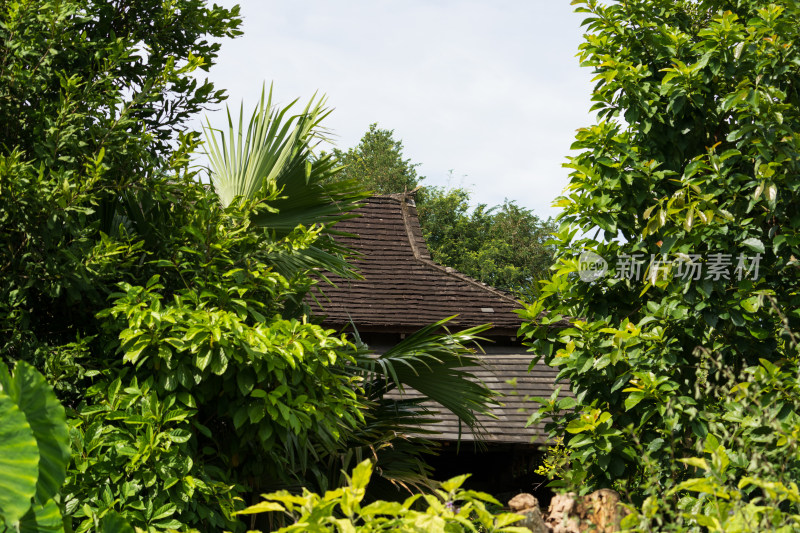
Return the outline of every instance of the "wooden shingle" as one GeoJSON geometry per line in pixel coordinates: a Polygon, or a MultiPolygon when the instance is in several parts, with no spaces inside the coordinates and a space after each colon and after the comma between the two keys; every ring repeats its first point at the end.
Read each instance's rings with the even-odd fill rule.
{"type": "Polygon", "coordinates": [[[315,313],[324,316],[324,324],[338,328],[347,326],[351,321],[362,331],[405,332],[419,328],[446,317],[458,315],[449,325],[455,328],[463,328],[491,322],[494,327],[493,334],[515,335],[521,321],[514,310],[521,308],[520,304],[507,294],[432,261],[423,238],[413,201],[402,195],[372,197],[356,212],[360,217],[342,221],[336,226],[337,230],[357,235],[357,238],[337,237],[344,245],[364,255],[354,263],[365,279],[351,280],[330,276],[336,287],[322,286],[323,295],[316,295],[323,308],[315,305],[315,313]]]}
{"type": "MultiPolygon", "coordinates": [[[[470,368],[469,372],[497,393],[502,404],[492,410],[492,417],[478,417],[483,430],[482,438],[489,443],[544,443],[546,439],[542,423],[526,429],[527,418],[539,406],[531,397],[549,397],[557,386],[561,387],[560,396],[571,395],[568,385],[556,383],[557,370],[540,362],[528,373],[528,366],[534,357],[514,340],[522,321],[515,311],[522,305],[507,294],[432,261],[422,234],[413,200],[407,194],[370,197],[356,213],[362,216],[341,221],[335,228],[356,237],[336,237],[341,243],[363,255],[354,262],[364,280],[351,280],[330,276],[336,287],[323,286],[324,295],[316,294],[315,314],[323,316],[323,325],[337,329],[345,329],[352,323],[359,332],[395,334],[411,332],[449,316],[459,315],[447,325],[453,330],[490,323],[494,326],[486,334],[498,342],[483,346],[486,353],[479,356],[485,364],[482,368],[470,368]]],[[[462,440],[471,441],[476,439],[465,427],[460,430],[457,416],[431,402],[426,407],[437,412],[438,423],[430,427],[439,433],[428,438],[447,441],[462,440]]],[[[414,390],[404,393],[412,397],[414,390]]]]}

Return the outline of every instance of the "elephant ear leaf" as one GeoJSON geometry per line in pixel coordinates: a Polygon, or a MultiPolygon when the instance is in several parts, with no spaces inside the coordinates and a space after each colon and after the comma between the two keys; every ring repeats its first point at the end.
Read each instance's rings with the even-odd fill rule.
{"type": "Polygon", "coordinates": [[[33,432],[24,415],[12,398],[5,391],[4,384],[0,383],[0,527],[5,522],[6,527],[14,527],[31,506],[31,499],[36,492],[39,454],[33,432]]]}
{"type": "Polygon", "coordinates": [[[54,392],[43,376],[32,366],[24,362],[17,362],[12,378],[5,369],[0,369],[0,384],[25,416],[28,424],[33,433],[38,449],[38,479],[36,485],[36,499],[38,503],[43,504],[53,497],[58,491],[66,476],[66,469],[70,458],[69,435],[65,410],[56,397],[54,392]]]}
{"type": "Polygon", "coordinates": [[[20,522],[19,529],[19,533],[64,533],[64,528],[63,519],[58,506],[54,500],[49,500],[44,505],[34,504],[20,522]]]}

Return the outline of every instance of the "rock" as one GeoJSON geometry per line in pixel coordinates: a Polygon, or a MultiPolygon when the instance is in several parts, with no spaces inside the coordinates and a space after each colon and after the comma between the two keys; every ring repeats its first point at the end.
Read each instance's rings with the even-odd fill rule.
{"type": "Polygon", "coordinates": [[[575,493],[567,493],[554,495],[550,504],[545,522],[552,533],[580,533],[577,520],[573,516],[576,505],[575,493]]]}
{"type": "Polygon", "coordinates": [[[620,521],[628,513],[626,509],[620,505],[620,498],[618,493],[610,489],[600,489],[582,498],[577,498],[574,493],[562,494],[554,496],[551,502],[545,522],[552,533],[582,533],[586,532],[601,533],[614,533],[620,530],[620,521]]]}
{"type": "Polygon", "coordinates": [[[592,531],[599,533],[613,533],[619,531],[622,518],[628,514],[628,510],[621,506],[619,494],[615,491],[610,489],[600,489],[588,495],[578,502],[576,513],[583,523],[588,525],[580,530],[585,531],[589,529],[589,523],[593,527],[592,531]]]}
{"type": "Polygon", "coordinates": [[[513,497],[508,503],[509,507],[511,511],[522,515],[525,517],[522,521],[512,524],[515,526],[528,528],[534,533],[550,533],[544,522],[538,501],[533,495],[526,493],[522,493],[513,497]]]}
{"type": "Polygon", "coordinates": [[[513,512],[521,513],[534,508],[539,509],[539,504],[536,497],[528,493],[522,493],[513,497],[508,503],[510,509],[513,512]]]}

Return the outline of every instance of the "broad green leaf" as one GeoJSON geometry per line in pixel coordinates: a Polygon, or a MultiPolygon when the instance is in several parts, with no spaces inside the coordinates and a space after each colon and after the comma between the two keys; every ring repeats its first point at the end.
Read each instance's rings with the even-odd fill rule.
{"type": "Polygon", "coordinates": [[[446,523],[443,518],[440,517],[433,514],[419,514],[414,523],[421,531],[425,531],[429,533],[445,533],[445,529],[446,523]]]}
{"type": "Polygon", "coordinates": [[[708,465],[705,459],[701,458],[680,458],[678,460],[688,465],[705,470],[709,469],[708,465]]]}
{"type": "Polygon", "coordinates": [[[693,206],[687,210],[686,216],[684,222],[684,228],[687,232],[691,231],[694,221],[694,210],[693,206]]]}
{"type": "Polygon", "coordinates": [[[521,515],[512,513],[505,513],[499,515],[495,517],[495,527],[502,528],[504,532],[509,533],[512,531],[530,531],[525,528],[508,528],[509,525],[520,521],[525,519],[525,517],[521,515]]]}
{"type": "Polygon", "coordinates": [[[267,501],[263,501],[248,507],[242,510],[235,513],[235,515],[246,514],[254,514],[268,512],[279,511],[283,511],[285,510],[284,506],[278,503],[274,502],[267,501]]]}
{"type": "Polygon", "coordinates": [[[181,443],[187,442],[192,437],[192,433],[185,429],[174,429],[168,433],[168,437],[172,442],[181,443]]]}
{"type": "Polygon", "coordinates": [[[747,311],[753,313],[757,311],[760,307],[759,303],[759,299],[756,295],[746,299],[741,302],[741,307],[747,311]]]}
{"type": "Polygon", "coordinates": [[[30,507],[37,488],[39,452],[33,432],[24,415],[8,394],[3,389],[0,393],[0,514],[8,525],[13,525],[23,517],[30,507]]]}
{"type": "Polygon", "coordinates": [[[54,500],[48,500],[44,506],[34,504],[20,522],[20,533],[46,533],[50,532],[57,533],[61,533],[64,531],[63,524],[63,519],[59,507],[54,500]]]}
{"type": "Polygon", "coordinates": [[[469,476],[469,474],[465,474],[453,478],[446,481],[442,482],[441,487],[444,491],[451,492],[461,487],[466,480],[469,476]]]}
{"type": "Polygon", "coordinates": [[[761,240],[754,238],[748,238],[741,243],[750,249],[755,252],[763,254],[765,251],[765,247],[761,240]]]}
{"type": "Polygon", "coordinates": [[[366,506],[361,509],[361,515],[366,517],[378,514],[389,515],[396,515],[402,512],[403,508],[402,504],[398,502],[376,501],[366,506]]]}
{"type": "Polygon", "coordinates": [[[57,493],[66,476],[66,470],[70,457],[69,435],[64,408],[57,399],[52,389],[43,376],[32,366],[24,362],[18,362],[14,370],[12,383],[4,384],[12,393],[20,409],[24,413],[36,439],[39,453],[39,473],[37,487],[37,497],[40,502],[45,502],[57,493]]]}
{"type": "Polygon", "coordinates": [[[567,432],[575,434],[585,431],[590,426],[582,419],[578,418],[573,420],[567,425],[566,430],[567,432]]]}
{"type": "Polygon", "coordinates": [[[625,409],[628,410],[632,409],[634,407],[644,399],[644,393],[641,391],[634,391],[624,400],[625,409]]]}
{"type": "Polygon", "coordinates": [[[772,183],[766,187],[766,196],[769,202],[773,204],[776,201],[777,197],[777,189],[776,184],[772,183]]]}
{"type": "Polygon", "coordinates": [[[372,472],[373,467],[371,460],[364,460],[353,469],[351,477],[351,483],[353,488],[358,489],[364,489],[368,485],[372,472]]]}
{"type": "Polygon", "coordinates": [[[357,531],[354,524],[350,519],[344,518],[331,518],[331,521],[336,524],[338,533],[356,533],[357,531]]]}

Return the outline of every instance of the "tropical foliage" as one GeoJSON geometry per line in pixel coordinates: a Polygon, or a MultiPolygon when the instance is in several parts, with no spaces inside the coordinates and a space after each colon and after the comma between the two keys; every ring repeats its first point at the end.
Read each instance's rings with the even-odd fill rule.
{"type": "MultiPolygon", "coordinates": [[[[341,370],[357,382],[363,393],[360,414],[364,416],[358,429],[342,428],[325,448],[315,450],[312,464],[303,457],[300,468],[314,473],[313,482],[323,489],[342,481],[341,471],[352,462],[370,454],[379,460],[383,479],[405,486],[431,485],[427,475],[430,470],[420,458],[436,445],[429,441],[413,440],[392,444],[399,434],[436,422],[421,404],[421,399],[387,400],[383,397],[392,390],[409,386],[453,412],[470,431],[479,431],[476,413],[487,413],[493,394],[485,387],[469,380],[469,374],[461,369],[479,365],[470,346],[488,326],[473,328],[451,335],[446,328],[446,319],[422,329],[380,356],[373,354],[363,345],[341,370]]],[[[237,135],[229,114],[229,135],[207,128],[214,188],[246,201],[254,211],[249,215],[254,227],[265,227],[273,237],[294,224],[311,220],[320,225],[318,238],[311,246],[295,252],[290,262],[302,269],[316,268],[315,272],[322,278],[327,271],[347,276],[357,275],[340,253],[349,253],[332,240],[334,222],[353,216],[350,212],[366,194],[358,182],[339,178],[331,155],[312,153],[313,143],[321,139],[320,120],[329,113],[322,107],[323,99],[310,101],[300,116],[287,117],[288,108],[280,109],[272,105],[271,93],[252,113],[246,134],[242,132],[241,112],[237,135]]],[[[286,262],[274,253],[271,258],[278,272],[286,262]]],[[[308,435],[291,432],[302,441],[308,441],[308,435]]]]}
{"type": "Polygon", "coordinates": [[[25,481],[0,480],[0,511],[8,527],[61,515],[69,531],[245,530],[234,514],[255,491],[301,486],[338,487],[341,469],[361,455],[379,459],[384,480],[407,486],[427,484],[419,457],[425,448],[397,434],[428,414],[416,399],[393,404],[382,396],[391,388],[411,386],[424,390],[440,378],[452,385],[437,398],[474,427],[475,413],[486,409],[491,392],[466,380],[461,367],[475,365],[471,345],[482,328],[452,334],[439,332],[444,322],[425,329],[378,360],[350,338],[314,323],[304,299],[310,287],[324,279],[323,271],[357,276],[347,262],[350,252],[335,244],[333,223],[348,215],[365,194],[351,183],[332,180],[337,170],[332,158],[313,154],[326,111],[315,100],[296,117],[262,99],[240,144],[242,125],[209,140],[214,188],[205,186],[189,160],[199,147],[198,134],[184,131],[186,119],[224,96],[194,76],[214,61],[221,37],[238,35],[238,12],[189,0],[166,3],[134,3],[120,12],[115,3],[77,1],[0,3],[3,63],[0,78],[5,135],[0,155],[0,273],[0,355],[15,373],[1,372],[3,432],[16,451],[2,454],[3,472],[25,481]]]}
{"type": "Polygon", "coordinates": [[[398,488],[409,490],[429,490],[436,486],[424,457],[437,452],[438,444],[422,437],[436,432],[437,415],[422,404],[429,399],[455,414],[466,433],[470,432],[481,438],[483,429],[476,416],[488,414],[497,401],[492,391],[472,378],[470,370],[482,364],[475,352],[479,350],[480,333],[489,329],[489,324],[450,333],[446,326],[451,317],[423,327],[380,355],[373,353],[356,338],[359,352],[346,371],[361,381],[365,406],[363,410],[364,422],[353,433],[341,435],[339,453],[317,462],[316,469],[328,468],[325,476],[319,469],[314,477],[319,481],[315,486],[322,490],[343,485],[346,480],[342,474],[365,458],[373,457],[380,477],[374,481],[370,489],[370,497],[398,498],[398,488]],[[401,399],[391,391],[407,392],[410,387],[415,393],[401,399]]]}
{"type": "Polygon", "coordinates": [[[594,69],[597,83],[593,96],[599,122],[578,132],[574,147],[578,152],[566,166],[572,170],[570,185],[556,204],[564,209],[555,239],[557,261],[552,279],[543,285],[542,298],[526,311],[531,324],[524,328],[534,350],[568,379],[576,398],[546,401],[540,415],[559,415],[549,428],[566,443],[570,456],[558,473],[565,484],[585,491],[611,485],[627,492],[640,511],[629,519],[638,530],[794,530],[799,509],[795,493],[798,468],[796,403],[798,300],[798,188],[800,172],[800,57],[797,45],[800,9],[795,2],[725,1],[713,0],[674,2],[655,0],[610,1],[576,0],[577,10],[586,14],[586,39],[580,53],[582,63],[594,69]],[[606,275],[582,282],[580,254],[589,251],[608,262],[606,275]],[[571,328],[546,328],[564,317],[570,318],[571,328]]]}
{"type": "Polygon", "coordinates": [[[462,485],[468,476],[464,475],[441,483],[441,487],[430,494],[412,496],[401,502],[375,501],[366,505],[362,505],[373,470],[372,463],[364,460],[353,469],[346,485],[338,489],[319,495],[304,490],[302,495],[281,491],[263,495],[264,500],[239,512],[239,514],[273,513],[279,512],[288,516],[293,523],[277,531],[282,532],[312,532],[316,533],[397,531],[410,533],[478,531],[497,533],[527,533],[529,529],[510,525],[521,520],[522,516],[510,513],[492,513],[488,507],[501,505],[489,494],[461,489],[462,485]]]}
{"type": "Polygon", "coordinates": [[[11,375],[7,366],[0,362],[0,531],[17,531],[62,530],[62,518],[56,499],[66,475],[66,468],[70,458],[69,437],[65,411],[42,375],[25,362],[18,363],[11,375]]]}

